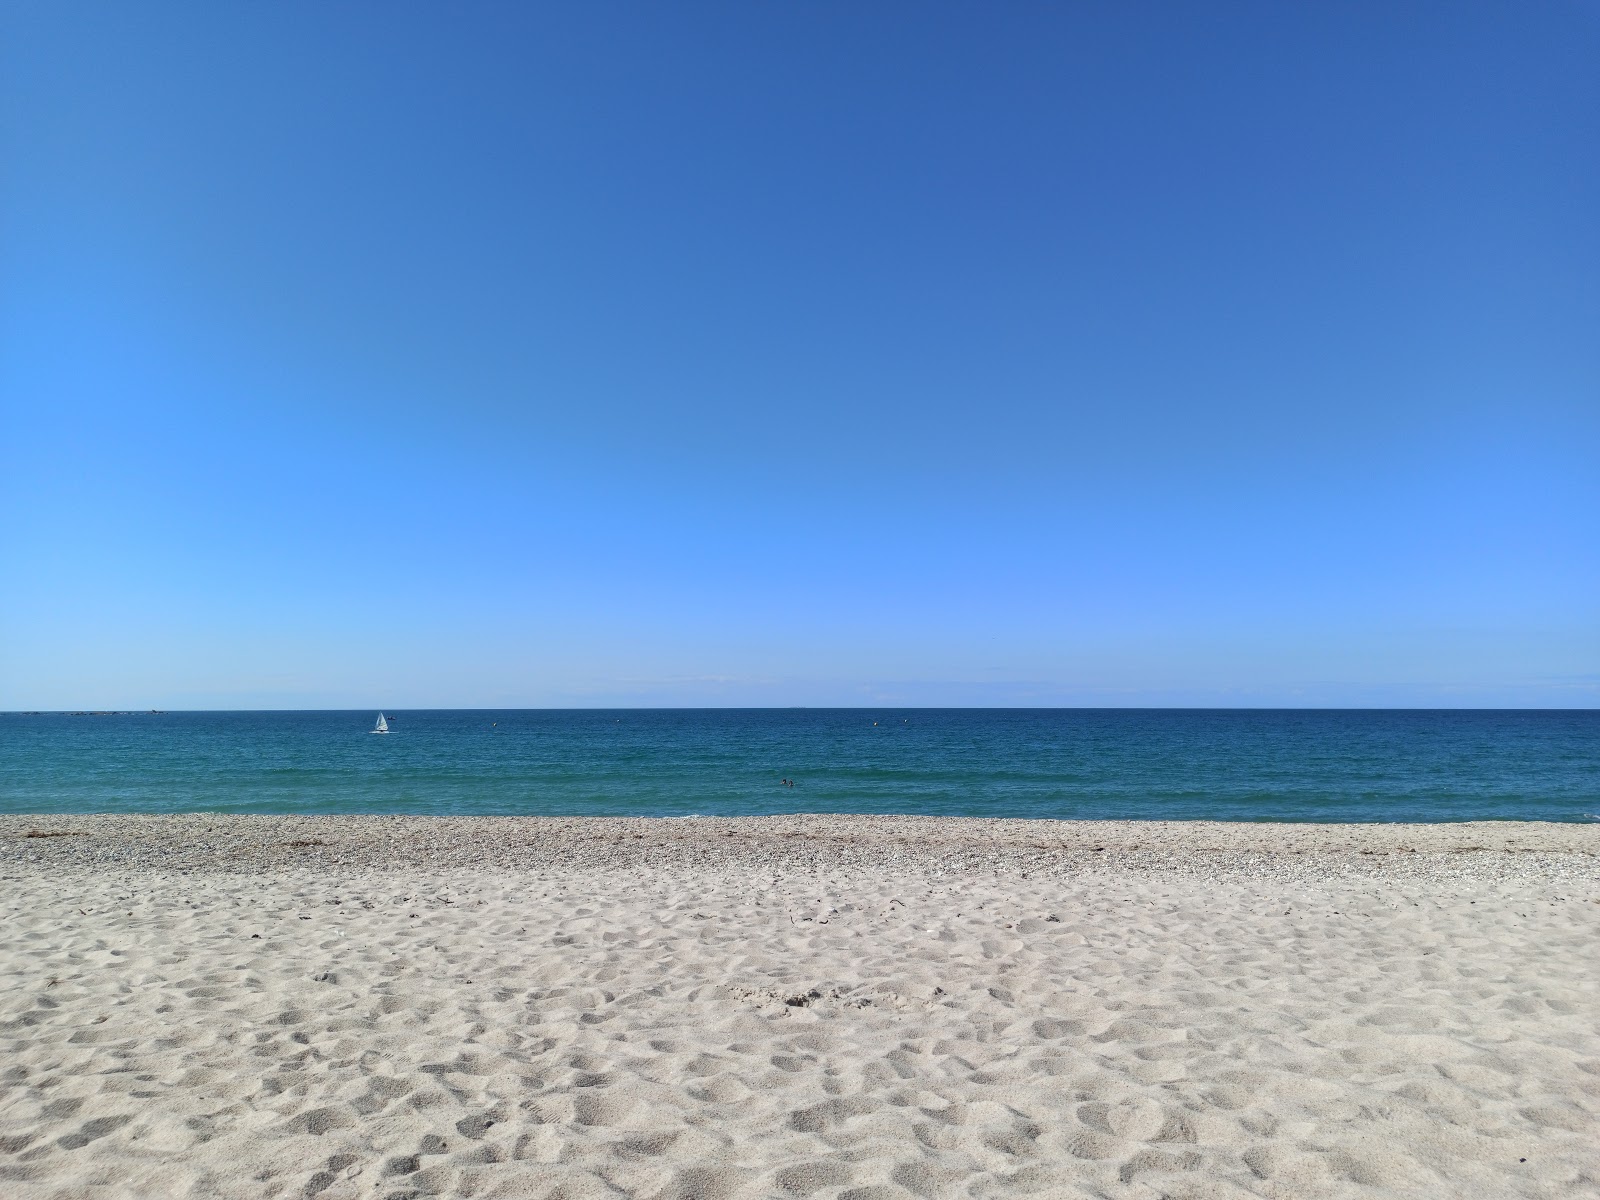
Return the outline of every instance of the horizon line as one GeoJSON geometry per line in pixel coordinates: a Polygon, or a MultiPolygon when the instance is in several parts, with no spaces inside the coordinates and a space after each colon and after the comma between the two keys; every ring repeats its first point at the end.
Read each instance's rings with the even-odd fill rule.
{"type": "Polygon", "coordinates": [[[132,716],[196,714],[265,713],[550,712],[736,712],[759,711],[910,711],[933,712],[983,711],[1009,712],[1079,711],[1084,712],[1250,712],[1597,712],[1600,705],[1578,706],[1550,705],[1276,705],[1266,704],[1246,705],[908,705],[890,703],[875,705],[659,705],[519,706],[467,706],[463,705],[383,707],[375,706],[320,708],[265,707],[219,708],[76,708],[2,709],[0,716],[132,716]]]}

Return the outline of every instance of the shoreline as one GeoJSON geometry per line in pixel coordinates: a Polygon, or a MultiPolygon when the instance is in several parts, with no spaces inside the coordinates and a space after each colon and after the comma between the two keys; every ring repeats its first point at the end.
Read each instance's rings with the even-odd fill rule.
{"type": "Polygon", "coordinates": [[[118,867],[183,872],[272,872],[289,869],[677,869],[787,872],[884,868],[1068,877],[1088,871],[1147,871],[1304,879],[1326,874],[1406,877],[1600,879],[1600,824],[1495,821],[1442,824],[1327,824],[1250,822],[1074,821],[816,814],[735,818],[424,816],[352,814],[285,815],[196,813],[188,814],[0,814],[0,868],[118,867]]]}

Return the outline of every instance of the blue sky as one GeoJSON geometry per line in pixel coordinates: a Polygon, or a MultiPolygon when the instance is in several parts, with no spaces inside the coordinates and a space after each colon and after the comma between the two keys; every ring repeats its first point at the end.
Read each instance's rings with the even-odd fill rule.
{"type": "Polygon", "coordinates": [[[1600,14],[1596,4],[1302,5],[83,5],[7,5],[0,36],[0,708],[823,704],[1594,705],[1600,697],[1600,14]]]}

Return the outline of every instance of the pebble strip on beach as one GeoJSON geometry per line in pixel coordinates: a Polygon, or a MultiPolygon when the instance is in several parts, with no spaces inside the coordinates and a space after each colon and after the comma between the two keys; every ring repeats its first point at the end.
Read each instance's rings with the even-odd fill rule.
{"type": "Polygon", "coordinates": [[[375,815],[251,815],[198,813],[163,815],[0,815],[0,866],[33,868],[96,867],[239,873],[321,868],[386,869],[392,868],[608,871],[648,867],[775,874],[839,870],[1012,873],[1049,878],[1102,870],[1159,872],[1292,882],[1342,876],[1566,883],[1600,880],[1600,824],[1485,822],[1425,825],[1059,821],[890,816],[803,815],[750,818],[446,817],[375,815]]]}

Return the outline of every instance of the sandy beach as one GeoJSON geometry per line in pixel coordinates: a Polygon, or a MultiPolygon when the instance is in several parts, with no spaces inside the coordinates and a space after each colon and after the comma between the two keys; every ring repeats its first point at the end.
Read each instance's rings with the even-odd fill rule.
{"type": "Polygon", "coordinates": [[[1600,1187],[1600,826],[1497,823],[1425,826],[1147,824],[820,817],[719,820],[192,816],[0,817],[0,1195],[7,1197],[761,1197],[1052,1196],[1157,1197],[1594,1196],[1600,1187]]]}

